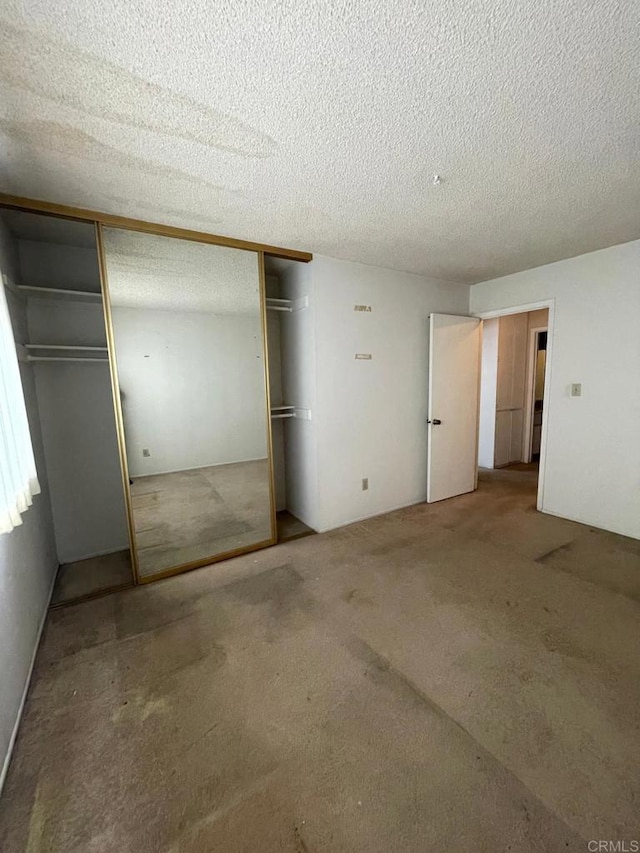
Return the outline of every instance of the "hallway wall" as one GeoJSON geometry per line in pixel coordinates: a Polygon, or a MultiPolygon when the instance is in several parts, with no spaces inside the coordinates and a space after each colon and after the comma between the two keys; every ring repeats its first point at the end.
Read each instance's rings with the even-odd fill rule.
{"type": "Polygon", "coordinates": [[[544,300],[552,301],[553,333],[549,340],[551,367],[547,408],[547,437],[546,444],[543,507],[544,511],[640,539],[640,444],[636,439],[640,416],[640,336],[637,323],[640,316],[640,241],[635,241],[471,286],[471,311],[476,314],[531,304],[544,300]],[[571,397],[571,383],[582,383],[582,396],[571,397]]]}

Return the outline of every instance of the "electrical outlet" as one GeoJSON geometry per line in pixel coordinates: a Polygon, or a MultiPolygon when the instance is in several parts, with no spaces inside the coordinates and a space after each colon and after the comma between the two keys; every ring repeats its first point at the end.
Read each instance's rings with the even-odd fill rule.
{"type": "Polygon", "coordinates": [[[367,491],[369,487],[369,483],[368,478],[363,478],[362,481],[362,491],[367,491]]]}
{"type": "Polygon", "coordinates": [[[150,449],[148,448],[143,448],[143,449],[142,453],[143,457],[149,457],[151,456],[150,449]]]}

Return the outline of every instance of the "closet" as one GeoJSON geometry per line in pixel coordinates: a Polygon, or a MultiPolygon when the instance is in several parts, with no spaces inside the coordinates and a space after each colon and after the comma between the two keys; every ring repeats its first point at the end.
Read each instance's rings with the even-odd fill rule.
{"type": "Polygon", "coordinates": [[[300,264],[282,259],[266,258],[266,286],[267,330],[273,459],[278,542],[286,541],[315,533],[310,524],[312,512],[309,500],[310,485],[315,472],[310,469],[308,446],[312,440],[313,392],[305,362],[313,362],[313,324],[307,289],[301,276],[300,264]]]}
{"type": "Polygon", "coordinates": [[[311,254],[0,195],[0,252],[35,457],[43,507],[52,529],[41,533],[54,541],[59,567],[52,603],[59,604],[163,578],[311,532],[305,522],[314,475],[306,447],[314,404],[297,365],[309,359],[312,323],[301,275],[290,272],[311,260],[311,254]],[[273,356],[267,364],[267,326],[273,356]],[[277,509],[282,530],[277,533],[277,509]]]}
{"type": "Polygon", "coordinates": [[[0,215],[5,236],[13,255],[12,275],[6,274],[5,287],[11,292],[12,320],[24,385],[30,386],[27,404],[32,439],[39,444],[43,461],[38,471],[43,500],[49,500],[57,556],[60,566],[51,602],[56,604],[131,585],[133,580],[111,384],[95,227],[91,224],[19,211],[1,210],[0,215]]]}

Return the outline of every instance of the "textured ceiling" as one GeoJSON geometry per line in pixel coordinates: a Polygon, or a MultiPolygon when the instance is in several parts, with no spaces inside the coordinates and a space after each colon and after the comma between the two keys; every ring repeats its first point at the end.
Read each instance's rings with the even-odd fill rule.
{"type": "Polygon", "coordinates": [[[257,253],[200,243],[110,228],[105,228],[103,232],[108,284],[111,304],[117,307],[123,307],[195,313],[238,314],[260,316],[258,261],[257,253]]]}
{"type": "Polygon", "coordinates": [[[0,185],[6,191],[468,282],[480,280],[640,237],[640,4],[631,0],[510,0],[279,0],[189,0],[111,0],[107,3],[90,0],[4,0],[0,14],[0,185]]]}

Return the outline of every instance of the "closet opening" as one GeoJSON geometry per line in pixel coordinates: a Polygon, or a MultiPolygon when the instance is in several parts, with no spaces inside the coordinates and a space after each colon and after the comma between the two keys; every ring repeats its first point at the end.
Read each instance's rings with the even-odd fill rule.
{"type": "Polygon", "coordinates": [[[265,260],[265,277],[267,320],[268,364],[270,395],[270,408],[277,531],[277,540],[281,543],[316,533],[306,521],[308,511],[305,497],[310,485],[305,481],[309,474],[305,462],[305,450],[313,415],[310,402],[312,390],[305,381],[306,371],[299,369],[309,350],[310,320],[308,296],[302,293],[295,272],[299,262],[276,258],[266,255],[265,260]]]}
{"type": "Polygon", "coordinates": [[[52,606],[80,600],[133,585],[129,537],[113,403],[95,224],[56,216],[0,208],[2,277],[11,319],[41,494],[34,496],[34,504],[24,514],[25,535],[46,539],[52,558],[59,566],[52,596],[52,606]]]}
{"type": "Polygon", "coordinates": [[[478,448],[479,479],[491,482],[496,479],[507,480],[517,489],[529,492],[535,505],[538,492],[540,456],[543,442],[543,424],[549,316],[549,308],[515,313],[483,320],[478,448]]]}

